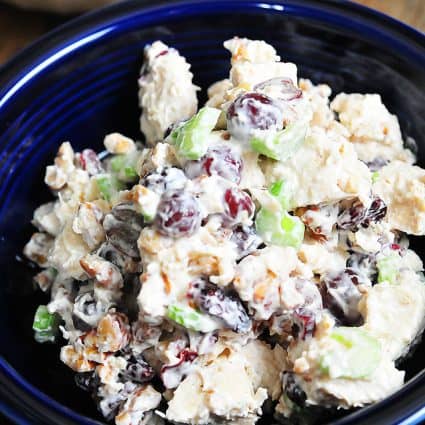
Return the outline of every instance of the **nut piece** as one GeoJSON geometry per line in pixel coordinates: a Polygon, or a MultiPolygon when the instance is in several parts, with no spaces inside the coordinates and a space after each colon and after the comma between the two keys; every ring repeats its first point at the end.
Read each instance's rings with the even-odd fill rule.
{"type": "Polygon", "coordinates": [[[104,140],[104,145],[107,150],[113,154],[128,154],[136,150],[135,144],[133,140],[119,133],[111,133],[106,136],[104,140]]]}
{"type": "Polygon", "coordinates": [[[76,372],[88,372],[94,370],[95,366],[95,363],[86,359],[84,354],[77,352],[72,345],[68,345],[61,348],[60,359],[64,363],[69,367],[76,372]]]}
{"type": "Polygon", "coordinates": [[[144,417],[145,413],[156,408],[159,404],[161,400],[161,394],[155,390],[152,386],[149,385],[145,387],[139,387],[131,394],[129,396],[119,411],[118,415],[114,418],[117,425],[128,425],[139,424],[144,417]]]}
{"type": "Polygon", "coordinates": [[[128,323],[128,319],[123,313],[109,313],[101,319],[97,328],[97,345],[100,352],[115,352],[124,348],[129,342],[131,337],[130,328],[128,323]]]}
{"type": "Polygon", "coordinates": [[[89,277],[96,279],[99,284],[108,289],[113,289],[113,290],[122,288],[123,284],[123,279],[118,267],[110,262],[105,260],[97,255],[91,254],[87,254],[80,260],[80,264],[89,277]]]}
{"type": "Polygon", "coordinates": [[[105,233],[101,224],[101,221],[103,217],[102,211],[92,202],[85,202],[80,204],[76,215],[73,221],[72,228],[75,233],[81,234],[83,239],[92,251],[99,246],[105,239],[105,233]]]}
{"type": "Polygon", "coordinates": [[[69,174],[75,169],[74,160],[74,152],[69,142],[65,142],[61,144],[59,149],[53,165],[46,167],[45,182],[52,190],[58,190],[64,187],[67,183],[69,174]]]}
{"type": "Polygon", "coordinates": [[[49,252],[53,245],[54,238],[52,238],[49,234],[36,232],[32,236],[29,242],[25,246],[23,252],[26,257],[32,261],[36,263],[41,267],[46,267],[48,264],[48,256],[49,252]]]}

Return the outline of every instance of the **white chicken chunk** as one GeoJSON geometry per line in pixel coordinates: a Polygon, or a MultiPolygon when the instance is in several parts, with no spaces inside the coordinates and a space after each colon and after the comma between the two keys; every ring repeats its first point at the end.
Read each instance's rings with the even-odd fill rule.
{"type": "Polygon", "coordinates": [[[160,41],[157,41],[145,48],[145,62],[139,82],[139,102],[142,109],[142,113],[140,121],[141,129],[150,145],[163,139],[165,131],[173,124],[191,117],[197,110],[197,99],[196,92],[199,88],[192,83],[193,74],[189,71],[190,66],[177,50],[170,48],[160,41]]]}
{"type": "Polygon", "coordinates": [[[348,198],[360,198],[364,204],[368,205],[371,186],[371,175],[366,165],[359,160],[353,147],[346,139],[318,127],[313,127],[310,134],[296,154],[285,162],[266,160],[261,163],[268,187],[279,179],[285,181],[292,190],[293,195],[291,204],[295,207],[314,205],[322,203],[333,203],[348,198]]]}
{"type": "Polygon", "coordinates": [[[419,235],[425,234],[425,170],[419,167],[410,165],[400,161],[394,161],[381,169],[373,186],[373,191],[382,198],[388,207],[388,211],[385,219],[389,224],[391,228],[403,231],[410,234],[419,235]]]}

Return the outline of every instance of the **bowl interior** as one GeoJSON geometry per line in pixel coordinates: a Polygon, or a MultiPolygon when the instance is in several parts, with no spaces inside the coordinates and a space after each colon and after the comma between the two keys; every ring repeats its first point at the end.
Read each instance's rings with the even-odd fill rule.
{"type": "MultiPolygon", "coordinates": [[[[2,272],[0,288],[0,347],[2,356],[30,383],[59,402],[80,414],[101,420],[89,396],[75,387],[72,372],[58,361],[59,350],[57,346],[36,344],[33,340],[31,326],[36,305],[47,302],[47,297],[33,288],[32,279],[35,269],[21,257],[22,248],[34,230],[30,223],[34,208],[52,197],[43,183],[45,166],[51,162],[60,143],[68,139],[77,150],[87,146],[101,151],[103,136],[109,132],[118,131],[135,138],[141,139],[138,124],[137,79],[142,60],[142,50],[146,43],[159,39],[179,49],[192,65],[196,84],[203,88],[199,98],[205,101],[205,88],[214,81],[226,77],[229,69],[229,56],[222,46],[223,41],[235,35],[264,40],[274,45],[283,59],[297,63],[300,76],[330,84],[334,91],[380,93],[389,109],[399,117],[404,135],[414,138],[419,146],[419,163],[425,165],[425,142],[422,136],[425,132],[425,81],[424,64],[413,58],[413,53],[382,36],[379,27],[368,33],[360,23],[354,23],[342,15],[336,19],[331,13],[336,7],[323,4],[320,10],[315,8],[317,3],[264,7],[235,2],[216,2],[197,7],[192,6],[175,13],[142,14],[134,5],[119,17],[110,19],[106,25],[99,19],[91,19],[98,27],[85,42],[75,43],[47,66],[36,74],[7,101],[0,97],[0,208],[0,265],[2,272]]],[[[403,365],[409,379],[422,370],[425,347],[423,343],[403,365]]],[[[421,238],[411,242],[423,259],[425,253],[421,238]]],[[[110,9],[118,16],[121,8],[110,9]]]]}

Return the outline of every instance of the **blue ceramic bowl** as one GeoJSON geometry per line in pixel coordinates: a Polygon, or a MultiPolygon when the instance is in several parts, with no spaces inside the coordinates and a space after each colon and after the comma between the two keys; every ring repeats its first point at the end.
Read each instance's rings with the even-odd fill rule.
{"type": "MultiPolygon", "coordinates": [[[[399,115],[404,135],[414,137],[419,142],[419,162],[425,165],[425,109],[425,36],[385,16],[350,3],[335,1],[222,0],[178,3],[143,2],[139,0],[120,4],[78,19],[50,34],[23,52],[0,71],[0,311],[0,410],[19,424],[99,424],[101,420],[88,396],[75,387],[72,373],[58,361],[58,347],[33,343],[31,324],[36,305],[46,301],[46,297],[33,289],[31,282],[32,266],[16,258],[32,231],[30,221],[33,209],[51,197],[42,182],[45,167],[51,160],[60,142],[69,139],[77,149],[88,146],[100,149],[104,133],[119,131],[138,138],[137,79],[143,45],[159,38],[179,49],[192,65],[196,84],[204,87],[228,74],[229,57],[222,47],[222,41],[235,35],[264,39],[276,47],[283,58],[299,64],[299,74],[320,82],[328,82],[335,91],[379,92],[392,111],[399,115]]],[[[404,364],[409,382],[399,391],[382,402],[339,419],[339,424],[419,424],[425,417],[425,377],[424,368],[425,348],[423,343],[404,364]]],[[[421,241],[413,240],[414,247],[424,254],[421,241]]]]}

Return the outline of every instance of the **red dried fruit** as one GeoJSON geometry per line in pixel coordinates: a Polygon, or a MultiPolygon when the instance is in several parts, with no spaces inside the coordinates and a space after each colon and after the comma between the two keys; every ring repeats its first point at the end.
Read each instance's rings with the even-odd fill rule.
{"type": "Polygon", "coordinates": [[[237,152],[229,146],[223,145],[216,145],[209,149],[203,157],[196,161],[188,161],[185,167],[185,171],[188,177],[193,179],[201,175],[217,175],[237,184],[240,182],[243,165],[242,160],[237,152]]]}
{"type": "Polygon", "coordinates": [[[144,223],[142,215],[135,211],[134,205],[127,203],[123,203],[115,206],[110,213],[105,216],[103,223],[103,225],[107,239],[114,247],[123,253],[133,258],[140,258],[139,251],[137,245],[137,241],[141,232],[144,223]]]}
{"type": "Polygon", "coordinates": [[[227,111],[227,122],[228,130],[233,136],[244,139],[248,138],[253,130],[283,129],[283,116],[282,111],[278,103],[268,96],[260,93],[250,92],[241,95],[230,105],[227,111]]]}
{"type": "Polygon", "coordinates": [[[226,294],[223,290],[209,283],[200,291],[199,297],[195,301],[204,312],[212,316],[214,316],[222,320],[227,327],[238,333],[247,333],[251,328],[251,321],[242,303],[236,294],[226,294]]]}
{"type": "Polygon", "coordinates": [[[358,309],[358,304],[361,298],[361,294],[357,287],[362,282],[361,277],[352,269],[348,268],[336,274],[329,274],[324,276],[321,283],[322,296],[324,307],[328,309],[339,321],[342,326],[360,326],[362,323],[362,317],[358,309]]]}
{"type": "Polygon", "coordinates": [[[244,225],[240,225],[233,229],[231,240],[236,244],[237,252],[238,253],[237,258],[238,260],[248,255],[254,251],[262,244],[262,240],[257,234],[254,227],[244,225]]]}
{"type": "Polygon", "coordinates": [[[199,228],[201,224],[201,213],[199,203],[192,194],[182,190],[176,190],[164,193],[158,206],[155,224],[159,232],[167,236],[174,237],[178,237],[189,236],[195,233],[199,228]]]}
{"type": "Polygon", "coordinates": [[[277,86],[279,89],[279,99],[285,101],[289,101],[297,99],[302,97],[302,90],[296,87],[293,83],[291,79],[287,78],[282,78],[278,77],[276,78],[272,78],[254,86],[254,90],[263,90],[267,87],[272,86],[277,86]]]}
{"type": "Polygon", "coordinates": [[[84,149],[80,154],[79,158],[82,168],[87,171],[91,175],[95,175],[104,172],[101,162],[98,156],[94,150],[90,149],[84,149]]]}
{"type": "Polygon", "coordinates": [[[252,200],[249,195],[245,192],[239,189],[235,188],[231,188],[226,190],[224,195],[225,205],[225,210],[226,216],[236,223],[242,222],[241,221],[244,217],[244,214],[246,218],[251,218],[255,211],[255,206],[252,200]]]}

